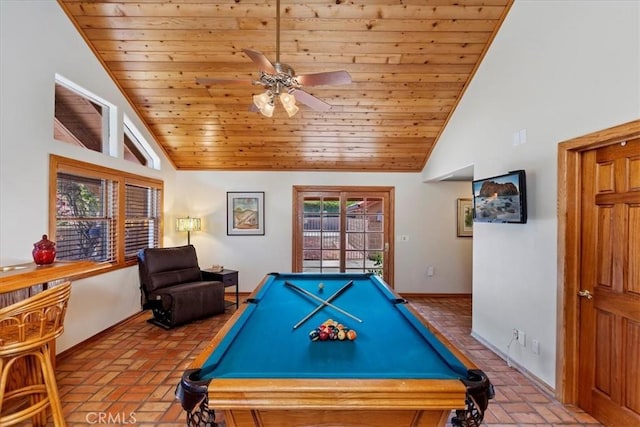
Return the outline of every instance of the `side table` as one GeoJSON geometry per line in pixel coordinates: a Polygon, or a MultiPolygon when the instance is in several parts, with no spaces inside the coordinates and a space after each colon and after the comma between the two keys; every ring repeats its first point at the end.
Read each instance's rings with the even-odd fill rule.
{"type": "Polygon", "coordinates": [[[229,307],[235,305],[235,309],[239,309],[239,300],[238,277],[238,271],[234,270],[227,269],[217,272],[211,271],[211,269],[203,269],[202,272],[204,281],[205,280],[221,281],[225,288],[233,286],[235,287],[235,303],[226,301],[226,306],[229,307]]]}

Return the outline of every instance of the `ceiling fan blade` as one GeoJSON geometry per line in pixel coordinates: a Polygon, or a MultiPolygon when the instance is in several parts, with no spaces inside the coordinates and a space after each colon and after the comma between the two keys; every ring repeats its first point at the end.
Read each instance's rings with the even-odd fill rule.
{"type": "Polygon", "coordinates": [[[293,94],[297,101],[319,111],[327,111],[331,109],[331,105],[308,93],[302,90],[298,89],[294,89],[290,92],[293,94]]]}
{"type": "Polygon", "coordinates": [[[243,49],[243,52],[258,66],[260,70],[273,75],[277,74],[277,73],[272,63],[267,59],[265,55],[260,52],[247,49],[243,49]]]}
{"type": "Polygon", "coordinates": [[[196,78],[196,83],[204,85],[210,85],[214,84],[221,85],[253,85],[253,81],[249,80],[230,79],[210,78],[196,78]]]}
{"type": "Polygon", "coordinates": [[[304,86],[327,85],[348,84],[353,83],[350,74],[346,71],[342,70],[340,71],[336,71],[301,75],[296,77],[296,79],[300,85],[304,86]]]}

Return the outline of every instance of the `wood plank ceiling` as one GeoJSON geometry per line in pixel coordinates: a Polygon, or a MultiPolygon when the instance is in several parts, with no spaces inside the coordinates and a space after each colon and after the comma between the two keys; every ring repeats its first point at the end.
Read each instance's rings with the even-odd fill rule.
{"type": "Polygon", "coordinates": [[[347,85],[302,87],[306,91],[332,105],[330,111],[316,111],[299,103],[300,111],[290,119],[279,102],[271,119],[249,109],[254,95],[264,92],[263,86],[220,84],[207,86],[196,83],[196,77],[253,80],[260,78],[258,68],[241,50],[245,48],[260,51],[274,63],[276,59],[276,0],[176,1],[145,0],[95,1],[57,0],[179,170],[260,170],[421,172],[442,131],[510,7],[513,0],[280,0],[280,61],[292,66],[298,75],[346,69],[354,81],[347,85]]]}

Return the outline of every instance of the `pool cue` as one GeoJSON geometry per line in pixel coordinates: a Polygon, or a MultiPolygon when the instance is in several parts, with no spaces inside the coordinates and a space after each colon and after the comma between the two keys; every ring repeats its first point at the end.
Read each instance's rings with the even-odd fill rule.
{"type": "MultiPolygon", "coordinates": [[[[293,329],[296,329],[300,326],[321,309],[325,306],[325,304],[321,304],[301,320],[295,325],[294,325],[293,329]]],[[[328,298],[327,298],[326,302],[330,302],[338,296],[353,284],[353,280],[351,280],[337,291],[328,298]]]]}
{"type": "Polygon", "coordinates": [[[320,302],[324,305],[328,306],[336,310],[361,323],[363,322],[362,320],[332,304],[303,289],[285,280],[285,285],[290,287],[316,300],[320,302]]]}

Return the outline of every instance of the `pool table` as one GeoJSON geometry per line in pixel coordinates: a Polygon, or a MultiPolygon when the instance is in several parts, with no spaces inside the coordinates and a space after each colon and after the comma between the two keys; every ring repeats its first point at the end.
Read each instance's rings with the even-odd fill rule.
{"type": "Polygon", "coordinates": [[[272,273],[266,275],[259,285],[185,372],[177,389],[190,425],[200,425],[207,416],[213,418],[215,411],[223,411],[226,427],[242,426],[279,427],[310,426],[371,427],[444,425],[453,409],[457,411],[452,423],[460,425],[479,425],[489,401],[493,396],[493,389],[487,377],[415,312],[411,305],[397,295],[376,274],[352,274],[272,273]],[[356,331],[355,339],[337,339],[337,332],[317,338],[319,327],[330,319],[341,325],[336,328],[356,331]]]}

